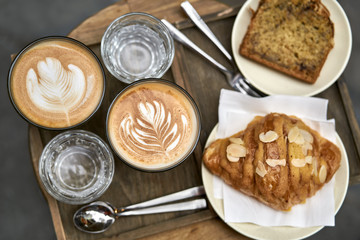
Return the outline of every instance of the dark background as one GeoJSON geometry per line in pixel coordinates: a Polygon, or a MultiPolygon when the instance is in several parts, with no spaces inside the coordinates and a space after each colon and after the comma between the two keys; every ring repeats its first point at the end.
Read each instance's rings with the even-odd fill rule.
{"type": "MultiPolygon", "coordinates": [[[[27,130],[27,124],[15,111],[9,101],[7,91],[7,74],[10,64],[10,54],[18,52],[31,41],[44,36],[53,35],[66,35],[84,20],[107,6],[117,2],[113,0],[27,0],[0,0],[0,49],[1,59],[0,70],[3,82],[0,88],[0,130],[1,134],[0,143],[1,162],[0,170],[0,239],[56,239],[47,203],[41,193],[32,168],[28,147],[27,130]]],[[[349,187],[348,193],[344,203],[336,217],[336,226],[325,228],[310,238],[315,239],[360,239],[360,185],[349,187]]],[[[353,35],[353,51],[348,65],[344,73],[353,103],[354,109],[358,122],[360,122],[360,54],[359,46],[360,42],[360,1],[352,0],[339,0],[349,19],[353,35]]],[[[221,0],[230,5],[236,5],[237,0],[221,0]]]]}

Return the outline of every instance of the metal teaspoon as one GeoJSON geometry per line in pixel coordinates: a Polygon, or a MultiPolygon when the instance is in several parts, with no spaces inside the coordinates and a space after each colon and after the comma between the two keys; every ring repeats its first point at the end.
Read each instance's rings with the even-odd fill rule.
{"type": "Polygon", "coordinates": [[[161,204],[202,195],[205,193],[203,186],[199,186],[161,197],[157,198],[141,203],[118,209],[106,202],[98,201],[92,203],[84,206],[76,211],[73,217],[74,225],[81,231],[89,233],[100,233],[106,231],[115,221],[115,219],[121,216],[140,215],[148,214],[192,210],[206,208],[206,199],[200,199],[184,202],[155,206],[161,204]]]}

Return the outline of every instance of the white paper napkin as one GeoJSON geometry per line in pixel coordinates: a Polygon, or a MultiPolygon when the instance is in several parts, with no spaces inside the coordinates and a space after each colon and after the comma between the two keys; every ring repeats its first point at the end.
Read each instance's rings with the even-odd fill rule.
{"type": "MultiPolygon", "coordinates": [[[[327,120],[327,107],[328,101],[324,99],[309,97],[287,96],[272,96],[261,98],[255,98],[233,91],[222,89],[221,91],[219,107],[219,122],[217,138],[221,138],[228,137],[246,128],[247,124],[257,115],[265,115],[272,112],[284,113],[288,115],[294,115],[302,119],[307,125],[316,130],[324,137],[336,143],[335,132],[335,120],[327,120]]],[[[293,226],[300,227],[323,226],[334,226],[334,178],[312,197],[306,200],[306,204],[300,204],[293,207],[290,212],[277,211],[235,190],[226,184],[220,178],[213,176],[214,198],[223,198],[225,219],[226,222],[249,222],[264,226],[293,226]]]]}

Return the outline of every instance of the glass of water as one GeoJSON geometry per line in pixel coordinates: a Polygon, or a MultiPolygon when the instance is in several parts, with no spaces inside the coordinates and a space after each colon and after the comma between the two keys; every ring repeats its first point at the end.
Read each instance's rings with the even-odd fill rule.
{"type": "Polygon", "coordinates": [[[174,57],[174,43],[170,33],[166,26],[160,20],[148,14],[135,12],[126,14],[118,18],[111,23],[104,34],[101,43],[101,54],[105,65],[111,74],[118,79],[126,83],[131,83],[137,80],[145,78],[161,78],[171,65],[174,57]]]}
{"type": "Polygon", "coordinates": [[[97,135],[87,131],[81,130],[72,130],[60,134],[53,138],[45,147],[39,161],[39,173],[42,183],[49,194],[59,201],[70,204],[82,204],[90,202],[101,196],[109,186],[112,180],[114,172],[114,159],[111,151],[108,145],[97,135]]]}

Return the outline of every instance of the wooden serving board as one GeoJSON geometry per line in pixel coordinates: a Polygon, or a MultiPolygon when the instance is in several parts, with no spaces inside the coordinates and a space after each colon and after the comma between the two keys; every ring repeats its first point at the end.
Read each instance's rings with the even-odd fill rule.
{"type": "MultiPolygon", "coordinates": [[[[174,61],[170,70],[165,74],[163,78],[174,82],[188,90],[200,108],[202,119],[202,130],[199,144],[192,155],[183,163],[174,169],[160,173],[147,173],[132,169],[115,156],[115,172],[113,181],[109,188],[99,200],[107,201],[118,207],[129,205],[202,184],[200,167],[202,151],[206,140],[212,129],[218,121],[218,107],[220,88],[231,89],[227,84],[223,75],[200,57],[176,42],[176,48],[174,61]]],[[[50,208],[56,234],[58,239],[132,239],[136,238],[159,239],[167,239],[171,238],[180,239],[191,237],[196,239],[211,236],[212,239],[248,239],[230,228],[218,218],[210,206],[206,210],[119,218],[111,228],[104,233],[93,235],[80,232],[73,226],[72,219],[74,212],[80,207],[61,203],[52,198],[43,188],[38,174],[38,160],[45,145],[61,131],[45,130],[29,125],[29,139],[30,151],[35,173],[50,208]]],[[[117,3],[107,8],[80,24],[69,36],[88,44],[91,48],[100,58],[99,43],[103,33],[112,20],[126,12],[135,11],[147,12],[161,18],[166,18],[172,22],[200,47],[226,66],[230,67],[226,60],[217,49],[199,30],[195,28],[182,12],[179,6],[182,1],[162,0],[153,1],[139,0],[129,0],[117,3]]],[[[353,111],[351,102],[345,81],[341,78],[337,83],[317,96],[329,99],[328,117],[336,119],[337,130],[347,150],[351,172],[351,183],[360,183],[360,162],[359,158],[360,146],[360,131],[353,111]]],[[[218,2],[197,0],[191,2],[200,13],[219,39],[230,52],[232,26],[240,7],[230,8],[218,2]]],[[[116,79],[105,69],[106,75],[106,93],[100,109],[89,121],[76,128],[87,130],[99,135],[102,139],[106,140],[105,125],[107,110],[113,99],[126,85],[116,79]]],[[[240,5],[245,1],[239,1],[240,5]]]]}

